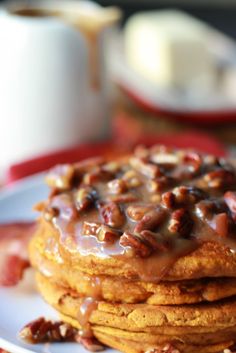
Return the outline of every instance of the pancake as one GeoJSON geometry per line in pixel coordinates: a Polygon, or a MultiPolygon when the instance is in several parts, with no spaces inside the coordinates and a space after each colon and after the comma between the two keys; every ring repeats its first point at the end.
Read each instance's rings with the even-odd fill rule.
{"type": "Polygon", "coordinates": [[[50,171],[46,179],[50,189],[49,199],[36,206],[40,213],[37,230],[29,246],[30,261],[36,270],[38,288],[45,300],[57,310],[64,320],[80,330],[81,337],[86,338],[93,335],[103,342],[126,353],[196,353],[219,352],[235,343],[236,327],[236,169],[227,160],[189,150],[173,150],[158,145],[150,149],[138,148],[133,155],[110,161],[99,159],[86,161],[73,165],[57,166],[50,171]]]}
{"type": "Polygon", "coordinates": [[[61,261],[56,252],[52,253],[46,252],[40,252],[38,241],[41,242],[42,237],[35,237],[31,243],[30,250],[31,263],[36,269],[47,277],[52,281],[58,283],[62,286],[74,290],[81,295],[90,297],[96,295],[102,299],[111,302],[136,303],[144,303],[155,305],[172,305],[198,303],[204,301],[214,301],[231,296],[236,295],[236,278],[230,278],[226,277],[220,278],[203,278],[195,280],[175,281],[162,281],[158,283],[135,281],[128,280],[124,278],[118,278],[115,276],[108,276],[104,275],[96,276],[81,272],[61,261]]]}
{"type": "MultiPolygon", "coordinates": [[[[70,267],[72,266],[77,271],[86,273],[90,275],[100,275],[115,276],[118,278],[125,278],[135,280],[141,279],[139,271],[143,271],[142,266],[147,269],[147,260],[151,260],[151,266],[156,258],[146,259],[139,259],[135,258],[129,259],[121,259],[113,257],[97,257],[93,255],[82,256],[79,251],[75,251],[76,245],[72,243],[73,239],[66,238],[70,244],[71,250],[61,244],[59,237],[58,231],[51,223],[41,220],[36,234],[37,241],[36,245],[41,253],[44,253],[46,257],[51,258],[55,252],[55,246],[57,249],[57,254],[58,258],[70,267]]],[[[191,279],[196,279],[206,277],[236,277],[236,254],[232,253],[229,248],[224,247],[220,244],[211,242],[207,242],[198,247],[198,249],[185,256],[178,258],[163,278],[163,280],[173,281],[191,279]]],[[[156,283],[155,268],[152,266],[152,273],[151,278],[146,278],[146,281],[151,281],[153,276],[156,283]]],[[[157,277],[159,271],[157,269],[157,277]]]]}
{"type": "MultiPolygon", "coordinates": [[[[219,302],[216,305],[212,304],[204,304],[196,306],[176,306],[175,308],[167,306],[157,306],[142,304],[109,304],[105,302],[98,302],[97,307],[92,313],[89,319],[95,337],[99,338],[99,333],[110,338],[107,339],[118,338],[125,345],[127,340],[137,342],[137,346],[152,349],[157,345],[163,345],[171,342],[177,348],[184,348],[184,352],[196,352],[196,347],[203,346],[206,352],[218,352],[218,350],[214,350],[213,346],[225,348],[232,345],[236,332],[236,299],[227,301],[219,302]]],[[[40,291],[46,301],[59,311],[62,315],[63,320],[70,323],[77,328],[82,328],[77,317],[84,299],[83,297],[79,297],[69,289],[58,286],[40,274],[37,274],[37,284],[40,291]]],[[[110,344],[115,349],[116,345],[110,344]]],[[[129,352],[128,346],[125,351],[129,352]]]]}

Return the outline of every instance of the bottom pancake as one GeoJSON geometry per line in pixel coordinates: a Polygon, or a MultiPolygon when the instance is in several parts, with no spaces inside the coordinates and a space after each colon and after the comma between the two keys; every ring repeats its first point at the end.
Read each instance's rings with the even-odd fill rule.
{"type": "MultiPolygon", "coordinates": [[[[117,304],[98,301],[88,318],[93,333],[101,342],[124,352],[131,353],[139,353],[162,347],[169,342],[182,352],[187,353],[208,353],[219,352],[233,344],[236,333],[236,299],[226,300],[217,303],[205,304],[174,306],[163,306],[144,304],[117,304]]],[[[63,320],[80,329],[81,325],[78,319],[81,306],[84,302],[86,298],[80,296],[73,290],[60,286],[38,273],[36,277],[39,289],[46,301],[57,309],[62,316],[63,320]]]]}

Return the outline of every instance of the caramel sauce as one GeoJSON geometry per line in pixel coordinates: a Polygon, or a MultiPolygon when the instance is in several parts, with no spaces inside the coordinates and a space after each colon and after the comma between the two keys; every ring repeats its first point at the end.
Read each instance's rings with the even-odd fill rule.
{"type": "Polygon", "coordinates": [[[88,338],[91,337],[93,337],[93,332],[92,334],[91,326],[89,322],[89,320],[93,311],[97,309],[98,304],[97,300],[92,297],[86,297],[83,301],[80,307],[79,311],[77,315],[78,322],[79,322],[82,328],[79,332],[80,336],[88,338]]]}
{"type": "MultiPolygon", "coordinates": [[[[236,249],[235,226],[229,233],[227,237],[219,235],[213,228],[209,220],[200,216],[196,211],[196,205],[197,201],[180,207],[187,207],[189,213],[193,221],[194,225],[192,232],[187,237],[176,234],[171,234],[168,227],[172,215],[173,209],[169,208],[164,208],[166,215],[165,220],[153,230],[163,235],[169,245],[168,251],[157,251],[153,253],[147,258],[143,258],[132,254],[132,249],[122,246],[119,241],[119,237],[112,242],[99,241],[96,234],[83,234],[83,226],[84,222],[90,222],[96,225],[104,222],[96,206],[96,200],[94,206],[88,208],[78,214],[75,205],[73,189],[69,191],[61,193],[50,200],[49,206],[59,209],[59,215],[53,219],[54,226],[59,230],[61,243],[71,254],[78,253],[83,256],[95,256],[101,258],[113,257],[125,262],[125,264],[136,269],[140,280],[147,281],[156,282],[160,281],[179,258],[188,254],[197,249],[202,242],[217,242],[225,246],[230,248],[233,253],[236,249]]],[[[119,227],[120,234],[126,232],[135,233],[136,222],[129,218],[126,211],[129,206],[136,205],[142,205],[150,207],[164,207],[158,203],[152,202],[152,193],[147,190],[147,182],[151,179],[141,171],[135,170],[141,183],[138,187],[133,187],[125,191],[124,195],[131,195],[133,199],[129,202],[122,202],[119,195],[114,195],[108,187],[109,180],[118,179],[122,178],[125,173],[130,170],[134,170],[127,161],[121,163],[121,167],[110,177],[101,172],[101,181],[97,173],[92,185],[96,191],[97,199],[102,202],[109,202],[118,196],[117,203],[125,216],[125,221],[123,225],[119,227]]],[[[197,156],[196,160],[194,159],[192,165],[189,161],[175,166],[168,164],[159,166],[159,172],[162,182],[165,176],[167,181],[159,194],[170,190],[179,185],[198,187],[205,182],[204,175],[214,170],[218,171],[219,165],[209,165],[202,163],[201,167],[195,163],[201,158],[197,156]]],[[[223,191],[221,188],[206,188],[205,184],[202,194],[207,196],[207,201],[216,200],[219,204],[218,208],[221,207],[223,191]]],[[[145,173],[149,172],[149,166],[151,174],[156,171],[149,162],[146,166],[145,173]]],[[[231,189],[236,188],[235,179],[231,189]]],[[[82,174],[86,175],[86,167],[82,174]]],[[[219,164],[217,158],[214,163],[219,164]]],[[[152,180],[159,180],[158,176],[152,180]]],[[[95,166],[96,173],[99,167],[95,166]]],[[[98,164],[100,168],[104,164],[98,164]]],[[[92,169],[90,165],[89,173],[92,169]]],[[[204,195],[202,202],[204,203],[204,195]]]]}

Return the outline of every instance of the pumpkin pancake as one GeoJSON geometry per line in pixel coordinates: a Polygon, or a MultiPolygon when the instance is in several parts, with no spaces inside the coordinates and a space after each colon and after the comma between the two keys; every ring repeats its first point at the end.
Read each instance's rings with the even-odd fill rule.
{"type": "Polygon", "coordinates": [[[236,278],[203,278],[195,280],[175,281],[162,281],[158,283],[135,281],[128,280],[124,278],[117,279],[115,276],[94,276],[77,270],[61,261],[55,251],[50,257],[48,253],[38,251],[37,240],[42,241],[40,237],[35,237],[31,243],[30,250],[31,263],[36,269],[47,277],[52,281],[66,287],[73,289],[81,295],[91,297],[95,295],[104,300],[111,302],[136,303],[144,303],[156,305],[169,305],[188,304],[206,301],[213,301],[236,295],[236,278]]]}
{"type": "Polygon", "coordinates": [[[41,213],[38,222],[38,227],[29,247],[30,259],[37,272],[37,281],[39,289],[46,301],[57,309],[65,321],[80,329],[80,335],[85,338],[92,334],[102,342],[128,353],[160,352],[177,353],[203,353],[218,352],[236,342],[236,171],[234,166],[224,159],[191,151],[173,150],[158,145],[150,149],[137,148],[132,156],[128,156],[111,161],[99,159],[86,161],[73,165],[65,165],[52,168],[46,179],[51,190],[48,199],[36,207],[41,213]]]}
{"type": "MultiPolygon", "coordinates": [[[[208,304],[181,306],[156,306],[145,304],[110,304],[106,302],[97,302],[96,307],[89,318],[89,322],[95,337],[99,338],[99,334],[109,337],[110,340],[115,339],[119,340],[125,345],[127,341],[135,341],[139,349],[135,349],[136,353],[144,350],[140,347],[146,347],[146,349],[153,349],[157,346],[163,345],[171,342],[176,348],[180,349],[184,348],[184,352],[196,352],[196,347],[203,349],[202,345],[207,352],[219,352],[213,347],[221,347],[225,348],[232,345],[236,332],[236,299],[226,301],[219,302],[216,304],[208,304]]],[[[81,326],[78,320],[80,309],[86,299],[80,296],[68,288],[64,288],[53,283],[50,280],[38,273],[36,278],[38,287],[41,293],[47,302],[58,310],[62,315],[62,319],[80,329],[81,326]]],[[[131,352],[127,346],[125,352],[131,352]]],[[[116,344],[110,344],[111,346],[116,348],[116,344]]]]}

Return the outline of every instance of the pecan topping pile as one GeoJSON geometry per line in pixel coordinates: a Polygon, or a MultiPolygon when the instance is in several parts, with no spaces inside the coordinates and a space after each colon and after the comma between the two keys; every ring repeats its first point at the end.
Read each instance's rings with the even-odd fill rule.
{"type": "Polygon", "coordinates": [[[24,340],[29,343],[34,343],[61,342],[77,342],[81,344],[88,350],[92,352],[96,352],[104,350],[105,347],[93,337],[81,337],[78,330],[73,327],[69,324],[59,321],[54,322],[50,320],[46,320],[43,316],[25,325],[19,333],[20,338],[24,340]]]}
{"type": "Polygon", "coordinates": [[[156,253],[164,253],[171,252],[175,247],[176,242],[183,240],[199,243],[203,241],[201,234],[207,234],[207,240],[227,243],[229,238],[231,248],[236,234],[236,176],[234,167],[224,159],[202,154],[192,151],[174,150],[161,146],[156,146],[152,148],[138,147],[132,156],[109,162],[99,159],[91,160],[73,165],[58,166],[48,173],[47,182],[51,189],[50,199],[44,206],[44,218],[47,222],[51,222],[59,229],[63,239],[67,239],[67,232],[71,225],[75,232],[74,242],[79,239],[80,250],[86,254],[89,246],[89,238],[93,240],[90,247],[94,249],[94,241],[97,245],[96,254],[100,252],[106,255],[124,255],[130,257],[146,258],[156,253]]]}

